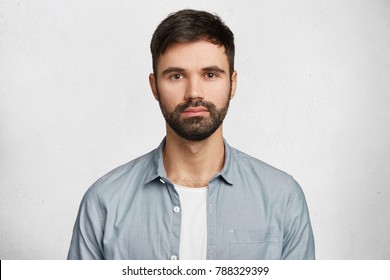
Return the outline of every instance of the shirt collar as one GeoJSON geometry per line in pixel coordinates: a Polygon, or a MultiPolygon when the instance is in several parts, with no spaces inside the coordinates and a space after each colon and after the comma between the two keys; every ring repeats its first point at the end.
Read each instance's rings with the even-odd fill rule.
{"type": "MultiPolygon", "coordinates": [[[[164,149],[166,139],[164,138],[156,149],[151,152],[151,164],[146,177],[146,184],[154,180],[160,178],[168,181],[165,169],[163,163],[163,147],[164,149]]],[[[230,146],[224,138],[225,154],[225,158],[224,165],[221,171],[214,176],[212,180],[215,178],[222,177],[229,185],[233,185],[233,181],[232,162],[233,158],[232,154],[234,149],[230,146]]]]}
{"type": "Polygon", "coordinates": [[[234,159],[233,154],[233,148],[229,145],[225,139],[224,138],[225,154],[225,160],[224,165],[222,169],[219,173],[215,175],[215,177],[220,176],[230,185],[233,185],[233,159],[234,159]]]}
{"type": "Polygon", "coordinates": [[[158,178],[166,178],[167,177],[165,169],[163,163],[163,149],[165,145],[165,136],[164,138],[156,149],[151,152],[151,159],[150,166],[148,171],[148,175],[146,177],[146,182],[144,183],[148,183],[158,178]]]}

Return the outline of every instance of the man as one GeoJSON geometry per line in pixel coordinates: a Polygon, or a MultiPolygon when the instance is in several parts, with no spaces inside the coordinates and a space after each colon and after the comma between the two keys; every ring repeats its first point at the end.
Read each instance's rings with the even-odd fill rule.
{"type": "Polygon", "coordinates": [[[227,112],[230,100],[234,96],[237,82],[237,74],[234,70],[234,35],[219,17],[203,11],[183,10],[171,15],[158,25],[151,42],[153,73],[149,77],[151,89],[166,121],[166,137],[157,149],[115,169],[97,181],[86,193],[82,201],[73,233],[68,259],[293,259],[314,259],[314,241],[308,212],[303,192],[291,176],[241,152],[229,146],[224,140],[222,132],[222,123],[227,112]]]}

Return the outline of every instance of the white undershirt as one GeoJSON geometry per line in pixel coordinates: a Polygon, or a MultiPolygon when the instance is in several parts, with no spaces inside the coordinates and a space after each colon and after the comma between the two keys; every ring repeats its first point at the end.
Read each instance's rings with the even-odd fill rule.
{"type": "Polygon", "coordinates": [[[179,194],[181,206],[181,225],[180,240],[179,259],[184,260],[206,260],[207,244],[207,217],[206,213],[207,195],[208,187],[196,188],[186,187],[175,185],[175,188],[179,194]]]}

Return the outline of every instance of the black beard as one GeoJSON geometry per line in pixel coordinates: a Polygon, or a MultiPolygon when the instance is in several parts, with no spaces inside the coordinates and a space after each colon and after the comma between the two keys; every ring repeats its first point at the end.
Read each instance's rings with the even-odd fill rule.
{"type": "Polygon", "coordinates": [[[225,106],[218,110],[213,103],[201,100],[191,101],[184,103],[178,105],[173,112],[169,112],[161,101],[159,102],[162,113],[166,121],[173,131],[181,137],[187,140],[194,141],[201,141],[209,137],[220,127],[227,113],[230,101],[229,97],[225,105],[225,106]],[[184,118],[180,114],[189,107],[199,107],[201,106],[205,108],[209,111],[209,116],[197,116],[184,118]]]}

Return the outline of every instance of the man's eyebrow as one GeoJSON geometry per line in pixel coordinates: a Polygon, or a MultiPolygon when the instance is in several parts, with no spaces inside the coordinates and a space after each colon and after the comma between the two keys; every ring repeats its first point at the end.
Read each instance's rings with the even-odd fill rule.
{"type": "Polygon", "coordinates": [[[210,66],[208,67],[202,68],[203,71],[207,71],[220,73],[225,73],[225,70],[224,70],[217,66],[210,66]]]}
{"type": "Polygon", "coordinates": [[[174,72],[181,72],[185,71],[185,69],[178,67],[169,67],[165,69],[162,73],[162,75],[166,75],[174,72]]]}
{"type": "MultiPolygon", "coordinates": [[[[162,73],[162,75],[167,75],[176,72],[184,72],[185,70],[184,68],[176,67],[167,67],[162,73]]],[[[202,68],[202,71],[210,72],[225,73],[225,70],[217,66],[210,66],[202,68]]]]}

